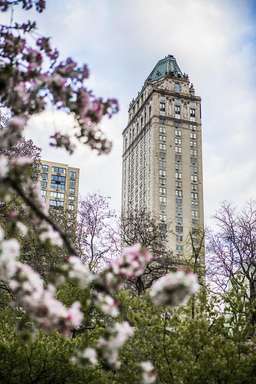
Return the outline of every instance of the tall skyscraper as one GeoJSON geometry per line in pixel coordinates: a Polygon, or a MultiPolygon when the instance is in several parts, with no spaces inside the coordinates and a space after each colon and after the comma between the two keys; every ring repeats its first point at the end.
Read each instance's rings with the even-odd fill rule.
{"type": "Polygon", "coordinates": [[[41,195],[45,198],[46,202],[50,208],[62,209],[67,212],[76,213],[77,209],[78,201],[79,179],[79,168],[70,167],[66,164],[49,161],[41,160],[41,170],[40,174],[41,190],[41,195]]]}
{"type": "Polygon", "coordinates": [[[195,95],[195,90],[187,75],[182,72],[176,60],[171,54],[158,62],[148,77],[136,98],[131,101],[129,108],[129,118],[127,127],[123,131],[122,199],[122,213],[125,217],[129,212],[144,210],[148,211],[168,229],[168,243],[175,256],[181,257],[184,253],[190,237],[190,233],[196,233],[199,228],[203,229],[204,224],[203,201],[201,108],[201,98],[195,95]]]}

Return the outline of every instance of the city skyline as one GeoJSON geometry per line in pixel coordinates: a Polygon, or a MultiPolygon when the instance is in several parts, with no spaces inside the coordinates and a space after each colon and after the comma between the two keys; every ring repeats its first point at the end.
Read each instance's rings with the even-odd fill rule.
{"type": "Polygon", "coordinates": [[[179,59],[180,64],[190,75],[198,92],[202,96],[204,137],[204,168],[206,225],[223,200],[230,200],[236,204],[242,204],[247,200],[255,197],[255,179],[254,152],[255,132],[253,124],[255,117],[254,101],[256,96],[255,85],[255,38],[254,11],[250,2],[226,2],[215,1],[210,5],[202,0],[192,4],[188,1],[168,3],[162,0],[156,8],[151,0],[145,9],[145,1],[129,2],[129,13],[122,6],[122,1],[111,8],[111,14],[108,10],[108,1],[101,1],[102,7],[96,9],[92,2],[86,6],[77,0],[71,9],[67,2],[57,1],[49,5],[39,24],[53,39],[65,55],[72,55],[80,62],[88,62],[91,73],[91,79],[88,84],[95,89],[95,93],[119,98],[121,108],[120,113],[110,121],[105,121],[102,126],[107,135],[113,139],[113,149],[111,155],[99,157],[82,149],[73,157],[48,147],[48,136],[54,127],[69,127],[73,122],[64,115],[49,111],[39,118],[32,121],[26,135],[33,138],[36,143],[43,147],[42,157],[58,161],[81,167],[81,186],[80,193],[84,195],[91,191],[98,191],[105,195],[112,197],[112,204],[116,209],[120,209],[121,201],[121,133],[127,120],[127,112],[130,99],[137,92],[138,86],[150,71],[157,60],[170,52],[179,59]],[[89,27],[90,23],[96,16],[99,20],[100,28],[92,32],[89,27]],[[63,40],[56,25],[64,26],[67,31],[67,39],[63,40]],[[157,19],[163,21],[153,28],[157,19]],[[41,139],[33,133],[38,130],[41,139]],[[109,184],[109,173],[113,178],[109,184]],[[181,14],[183,23],[179,23],[181,14]],[[142,22],[142,15],[146,22],[142,22]]]}

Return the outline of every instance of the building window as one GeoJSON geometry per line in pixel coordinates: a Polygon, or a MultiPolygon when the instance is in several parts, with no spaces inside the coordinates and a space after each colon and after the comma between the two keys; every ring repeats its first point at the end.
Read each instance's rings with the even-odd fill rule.
{"type": "Polygon", "coordinates": [[[196,126],[194,125],[190,125],[191,132],[192,131],[196,132],[194,131],[196,131],[196,126]]]}
{"type": "Polygon", "coordinates": [[[160,126],[159,130],[160,134],[165,134],[166,132],[166,127],[164,126],[160,126]]]}
{"type": "Polygon", "coordinates": [[[175,154],[175,161],[177,162],[181,162],[182,158],[183,157],[179,154],[175,154]]]}
{"type": "Polygon", "coordinates": [[[181,235],[176,235],[176,241],[178,242],[182,242],[183,240],[183,236],[181,235]]]}
{"type": "Polygon", "coordinates": [[[176,180],[177,179],[181,179],[182,177],[182,173],[176,172],[175,175],[176,180]]]}
{"type": "Polygon", "coordinates": [[[179,235],[179,233],[183,233],[183,226],[177,225],[176,227],[176,231],[179,235]]]}
{"type": "Polygon", "coordinates": [[[191,166],[191,172],[193,175],[198,173],[198,169],[197,166],[191,166]]]}
{"type": "Polygon", "coordinates": [[[160,196],[159,200],[160,198],[160,203],[165,205],[167,202],[167,198],[164,196],[160,196]]]}
{"type": "Polygon", "coordinates": [[[196,209],[198,206],[198,200],[192,200],[191,203],[191,207],[196,209]]]}
{"type": "Polygon", "coordinates": [[[166,195],[166,188],[160,187],[159,191],[161,195],[166,195]]]}
{"type": "Polygon", "coordinates": [[[181,171],[182,169],[182,163],[181,162],[177,162],[176,161],[175,166],[176,171],[181,171]]]}
{"type": "Polygon", "coordinates": [[[52,167],[52,172],[56,174],[63,174],[64,176],[65,172],[65,168],[59,167],[52,167]]]}
{"type": "Polygon", "coordinates": [[[51,198],[54,199],[59,199],[64,200],[64,193],[60,192],[51,192],[50,195],[51,198]]]}
{"type": "Polygon", "coordinates": [[[197,156],[197,150],[195,149],[190,149],[190,152],[191,156],[197,156]]]}
{"type": "Polygon", "coordinates": [[[196,147],[197,146],[197,142],[193,140],[190,141],[190,146],[192,147],[196,147]]]}
{"type": "Polygon", "coordinates": [[[164,150],[165,152],[166,148],[166,144],[162,143],[161,142],[159,146],[160,150],[164,150]]]}
{"type": "Polygon", "coordinates": [[[175,140],[175,144],[177,145],[181,145],[182,143],[181,139],[176,137],[175,140]]]}
{"type": "Polygon", "coordinates": [[[182,252],[183,250],[183,246],[179,244],[177,244],[176,247],[176,251],[178,252],[182,252]]]}
{"type": "Polygon", "coordinates": [[[43,170],[41,171],[47,173],[48,171],[48,167],[49,169],[48,165],[42,164],[41,169],[43,170]]]}
{"type": "Polygon", "coordinates": [[[159,172],[159,176],[161,177],[165,177],[166,175],[166,170],[160,169],[159,172]]]}
{"type": "Polygon", "coordinates": [[[44,198],[46,195],[46,191],[45,190],[41,190],[41,194],[44,198]]]}
{"type": "Polygon", "coordinates": [[[197,191],[198,189],[198,188],[197,184],[192,184],[191,188],[192,186],[191,190],[192,188],[192,191],[197,191]]]}
{"type": "Polygon", "coordinates": [[[198,179],[197,175],[191,175],[191,181],[193,182],[197,182],[198,180],[198,179]]]}
{"type": "Polygon", "coordinates": [[[164,135],[160,135],[159,137],[160,141],[161,141],[165,142],[166,140],[166,136],[164,135]]]}
{"type": "Polygon", "coordinates": [[[50,200],[49,204],[51,208],[52,207],[64,207],[64,201],[60,200],[50,200]]]}
{"type": "Polygon", "coordinates": [[[197,137],[196,133],[195,132],[191,132],[190,135],[191,140],[192,139],[196,139],[197,137]]]}
{"type": "Polygon", "coordinates": [[[175,92],[180,93],[181,91],[181,85],[179,83],[175,83],[175,92]]]}
{"type": "Polygon", "coordinates": [[[177,153],[181,153],[182,152],[181,147],[175,146],[175,152],[177,153]]]}
{"type": "Polygon", "coordinates": [[[176,190],[176,196],[178,197],[182,197],[182,190],[176,190]]]}
{"type": "Polygon", "coordinates": [[[42,190],[47,189],[47,182],[45,181],[41,181],[41,189],[44,189],[42,190]]]}
{"type": "Polygon", "coordinates": [[[167,215],[161,214],[160,215],[160,221],[162,222],[166,222],[167,217],[165,216],[167,215]]]}
{"type": "Polygon", "coordinates": [[[175,118],[180,119],[181,110],[181,106],[179,105],[175,105],[175,118]]]}
{"type": "Polygon", "coordinates": [[[192,192],[191,193],[191,198],[194,199],[198,199],[198,193],[192,192]]]}
{"type": "Polygon", "coordinates": [[[181,136],[181,130],[177,128],[175,130],[175,135],[179,137],[181,136]]]}
{"type": "Polygon", "coordinates": [[[176,188],[182,188],[182,182],[180,181],[176,181],[176,188]]]}
{"type": "Polygon", "coordinates": [[[41,173],[41,179],[45,181],[49,180],[48,179],[48,174],[46,173],[41,173]]]}
{"type": "Polygon", "coordinates": [[[65,176],[53,175],[51,177],[51,188],[54,189],[58,189],[65,190],[66,178],[65,176]]]}
{"type": "Polygon", "coordinates": [[[161,101],[160,102],[160,112],[165,112],[166,108],[165,102],[161,101]]]}
{"type": "Polygon", "coordinates": [[[69,184],[70,188],[75,188],[75,182],[76,184],[75,180],[70,180],[69,184]]]}
{"type": "Polygon", "coordinates": [[[190,108],[190,117],[195,117],[195,108],[190,108]]]}
{"type": "Polygon", "coordinates": [[[166,179],[162,178],[159,179],[160,185],[166,185],[166,179]]]}
{"type": "Polygon", "coordinates": [[[194,210],[192,210],[192,217],[194,218],[198,218],[198,211],[194,210]]]}
{"type": "Polygon", "coordinates": [[[166,169],[166,164],[165,160],[161,159],[159,161],[159,165],[160,169],[166,169]]]}

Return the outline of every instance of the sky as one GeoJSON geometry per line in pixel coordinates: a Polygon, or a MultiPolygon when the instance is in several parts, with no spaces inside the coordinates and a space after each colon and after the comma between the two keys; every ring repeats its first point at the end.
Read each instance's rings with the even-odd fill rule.
{"type": "Polygon", "coordinates": [[[205,217],[208,225],[222,201],[230,201],[237,205],[243,205],[248,199],[256,199],[256,51],[256,8],[254,0],[85,0],[47,0],[47,10],[38,19],[38,25],[41,33],[52,37],[54,45],[61,51],[62,57],[71,56],[80,63],[87,63],[91,74],[88,86],[97,95],[107,97],[116,97],[120,104],[120,113],[110,120],[106,119],[102,122],[101,127],[113,141],[112,154],[99,156],[84,148],[79,148],[76,154],[70,156],[63,151],[50,148],[48,144],[50,133],[59,128],[70,129],[70,120],[66,115],[48,111],[39,116],[32,118],[26,130],[27,137],[31,137],[42,149],[42,159],[67,163],[80,168],[80,193],[83,197],[90,192],[98,192],[111,197],[113,207],[119,211],[121,203],[121,180],[122,132],[127,123],[128,104],[141,88],[146,78],[159,60],[169,54],[174,55],[182,71],[188,74],[202,100],[203,160],[205,217]]]}

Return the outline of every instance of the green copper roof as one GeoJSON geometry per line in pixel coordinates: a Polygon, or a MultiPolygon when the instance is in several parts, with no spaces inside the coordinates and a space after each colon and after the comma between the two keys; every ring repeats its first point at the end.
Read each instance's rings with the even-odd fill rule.
{"type": "Polygon", "coordinates": [[[183,77],[183,75],[180,69],[174,56],[170,55],[169,55],[162,59],[161,59],[156,65],[153,70],[148,77],[146,81],[153,81],[158,80],[167,75],[168,74],[179,77],[183,77]]]}

